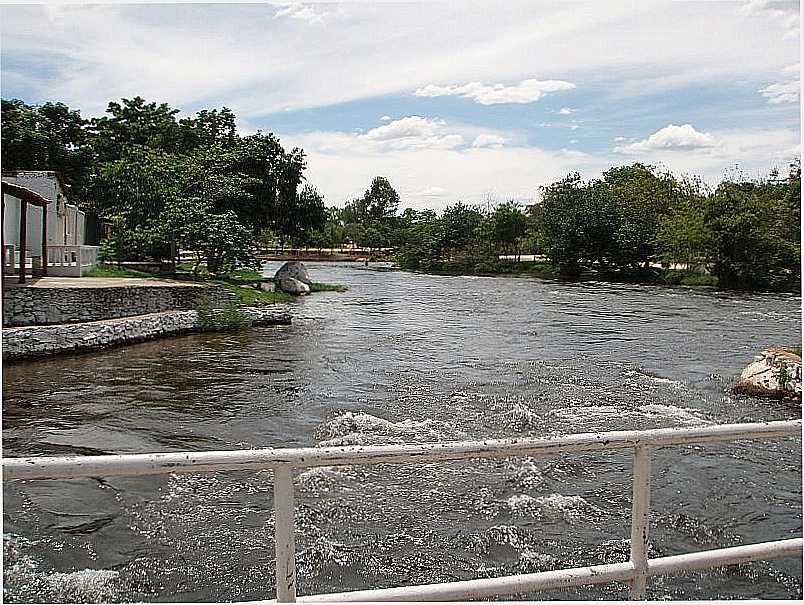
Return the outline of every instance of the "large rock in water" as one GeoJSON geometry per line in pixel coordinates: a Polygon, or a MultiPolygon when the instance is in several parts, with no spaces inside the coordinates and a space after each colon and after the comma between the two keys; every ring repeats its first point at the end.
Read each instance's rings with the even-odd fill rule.
{"type": "Polygon", "coordinates": [[[312,281],[304,264],[299,261],[287,261],[277,271],[274,277],[274,281],[277,283],[284,277],[288,277],[306,284],[310,285],[312,281]]]}
{"type": "Polygon", "coordinates": [[[752,363],[743,370],[734,388],[734,393],[777,398],[789,398],[801,401],[801,395],[802,363],[801,356],[781,348],[769,348],[756,357],[752,363]]]}
{"type": "Polygon", "coordinates": [[[283,276],[276,282],[279,290],[292,295],[305,295],[310,293],[310,287],[305,283],[291,277],[283,276]]]}
{"type": "Polygon", "coordinates": [[[293,295],[304,295],[310,293],[310,285],[312,281],[306,268],[302,262],[298,261],[289,261],[284,263],[276,273],[274,277],[274,281],[276,289],[293,295]]]}

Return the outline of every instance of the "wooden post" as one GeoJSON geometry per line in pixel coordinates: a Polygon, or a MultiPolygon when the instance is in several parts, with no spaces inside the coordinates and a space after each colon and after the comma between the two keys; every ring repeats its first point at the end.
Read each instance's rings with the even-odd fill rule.
{"type": "Polygon", "coordinates": [[[47,223],[48,219],[47,210],[47,206],[46,204],[42,206],[42,276],[47,277],[48,263],[47,231],[47,223]]]}
{"type": "Polygon", "coordinates": [[[20,258],[19,277],[18,282],[24,284],[25,282],[25,258],[27,242],[27,201],[23,199],[20,202],[20,235],[19,239],[20,253],[19,251],[20,258]]]}

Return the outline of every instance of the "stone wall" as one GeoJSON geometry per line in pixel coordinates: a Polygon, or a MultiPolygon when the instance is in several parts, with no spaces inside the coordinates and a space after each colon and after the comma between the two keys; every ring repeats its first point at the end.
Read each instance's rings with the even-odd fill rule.
{"type": "MultiPolygon", "coordinates": [[[[99,349],[109,346],[137,342],[167,336],[199,331],[201,327],[197,311],[172,311],[129,317],[74,324],[17,327],[3,328],[3,360],[11,360],[99,349]]],[[[242,310],[249,315],[254,325],[286,325],[291,323],[290,315],[279,310],[247,307],[242,310]]]]}
{"type": "Polygon", "coordinates": [[[3,326],[19,326],[44,325],[87,322],[178,310],[190,310],[196,308],[198,298],[206,298],[215,306],[237,301],[236,295],[230,291],[218,286],[183,284],[179,285],[148,285],[93,287],[7,287],[3,289],[3,326]]]}

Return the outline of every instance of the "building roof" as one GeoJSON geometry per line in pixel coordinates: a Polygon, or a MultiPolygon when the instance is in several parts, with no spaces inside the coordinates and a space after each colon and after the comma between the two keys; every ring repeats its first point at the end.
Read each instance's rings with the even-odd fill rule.
{"type": "Polygon", "coordinates": [[[48,204],[53,203],[53,200],[49,200],[38,193],[27,188],[19,185],[4,181],[2,181],[2,193],[18,198],[32,204],[39,206],[45,206],[48,204]]]}
{"type": "Polygon", "coordinates": [[[67,192],[70,186],[59,171],[51,170],[36,170],[28,169],[30,170],[16,169],[4,169],[2,172],[2,176],[15,177],[22,175],[31,175],[38,176],[36,175],[53,176],[57,180],[63,192],[67,192]]]}

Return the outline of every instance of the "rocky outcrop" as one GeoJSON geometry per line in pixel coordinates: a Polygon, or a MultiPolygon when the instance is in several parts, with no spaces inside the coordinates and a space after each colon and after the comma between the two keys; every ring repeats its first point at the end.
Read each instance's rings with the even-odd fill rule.
{"type": "Polygon", "coordinates": [[[757,396],[777,398],[787,398],[801,401],[802,362],[801,356],[781,348],[769,348],[756,357],[752,363],[743,370],[734,388],[734,393],[757,396]]]}
{"type": "MultiPolygon", "coordinates": [[[[132,343],[167,336],[200,331],[202,327],[198,311],[191,310],[162,312],[130,317],[71,324],[3,328],[3,360],[11,360],[98,349],[113,345],[132,343]]],[[[290,315],[281,311],[252,307],[246,307],[241,310],[248,315],[254,325],[287,325],[291,323],[290,315]]]]}
{"type": "Polygon", "coordinates": [[[304,264],[298,261],[288,261],[281,266],[274,276],[274,281],[278,289],[289,294],[296,295],[304,295],[310,293],[310,285],[312,281],[304,264]]]}

